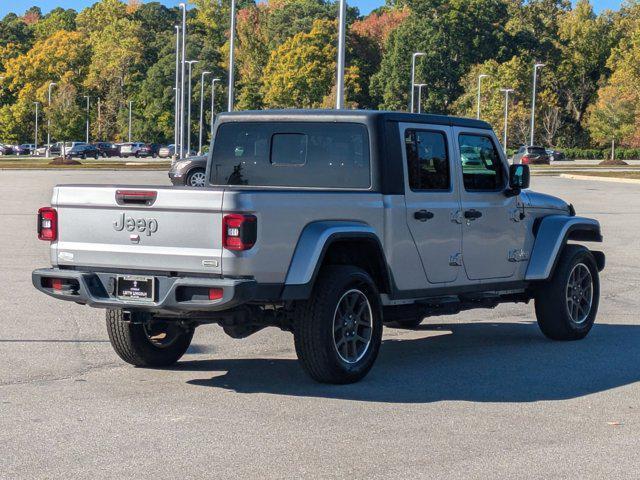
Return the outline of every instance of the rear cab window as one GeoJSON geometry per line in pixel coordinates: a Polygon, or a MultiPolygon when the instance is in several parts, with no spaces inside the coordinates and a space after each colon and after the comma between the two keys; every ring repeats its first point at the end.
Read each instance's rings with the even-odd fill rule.
{"type": "Polygon", "coordinates": [[[319,122],[229,122],[220,125],[216,133],[211,162],[211,183],[215,185],[339,189],[369,189],[371,185],[371,172],[368,128],[363,124],[342,122],[337,123],[319,122]]]}
{"type": "Polygon", "coordinates": [[[412,129],[407,129],[405,133],[405,145],[408,168],[409,185],[412,191],[448,191],[451,187],[451,179],[449,161],[447,150],[447,141],[444,133],[439,131],[412,129]]]}

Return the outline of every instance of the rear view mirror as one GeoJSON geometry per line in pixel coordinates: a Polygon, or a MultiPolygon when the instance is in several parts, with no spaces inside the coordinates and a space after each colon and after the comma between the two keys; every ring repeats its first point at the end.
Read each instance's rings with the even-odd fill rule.
{"type": "Polygon", "coordinates": [[[510,165],[509,172],[509,187],[511,191],[516,194],[519,194],[520,190],[524,189],[529,188],[530,182],[530,171],[528,165],[518,164],[510,165]]]}

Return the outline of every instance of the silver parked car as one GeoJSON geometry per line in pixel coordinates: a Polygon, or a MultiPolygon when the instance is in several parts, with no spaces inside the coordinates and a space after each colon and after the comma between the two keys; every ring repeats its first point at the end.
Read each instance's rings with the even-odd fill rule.
{"type": "Polygon", "coordinates": [[[107,329],[114,350],[125,362],[142,367],[166,367],[178,361],[189,347],[196,327],[218,323],[232,338],[243,338],[269,326],[292,332],[296,353],[304,369],[317,381],[342,384],[358,381],[371,369],[380,349],[384,325],[414,328],[427,316],[454,314],[466,309],[495,307],[503,303],[534,301],[536,319],[543,334],[553,340],[577,340],[587,336],[596,318],[600,294],[599,273],[605,266],[605,255],[574,242],[602,242],[599,222],[576,215],[574,207],[559,198],[529,191],[529,166],[508,164],[495,134],[486,122],[442,116],[355,110],[286,111],[220,113],[216,126],[216,139],[205,174],[206,187],[59,185],[54,188],[52,204],[38,211],[38,237],[50,243],[51,266],[33,271],[33,286],[54,298],[105,309],[107,329]],[[481,162],[461,160],[463,152],[479,156],[481,162]]]}
{"type": "Polygon", "coordinates": [[[169,144],[171,145],[164,146],[159,149],[158,153],[158,157],[161,158],[170,158],[174,156],[175,152],[175,145],[173,144],[169,144]]]}
{"type": "Polygon", "coordinates": [[[132,156],[139,157],[139,152],[146,144],[142,142],[128,142],[120,144],[120,151],[119,156],[122,158],[127,158],[132,156]]]}

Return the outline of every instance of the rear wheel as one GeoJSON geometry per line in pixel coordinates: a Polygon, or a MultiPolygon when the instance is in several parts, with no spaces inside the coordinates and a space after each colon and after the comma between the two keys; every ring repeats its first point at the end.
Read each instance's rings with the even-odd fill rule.
{"type": "Polygon", "coordinates": [[[567,245],[563,250],[551,280],[543,284],[536,293],[535,308],[538,324],[544,335],[551,339],[558,340],[575,340],[584,338],[590,331],[596,318],[599,301],[599,278],[597,264],[592,254],[587,248],[577,245],[567,245]]]}
{"type": "Polygon", "coordinates": [[[111,344],[115,351],[122,360],[133,365],[143,367],[164,367],[172,365],[180,359],[188,349],[194,333],[194,329],[186,329],[176,322],[171,322],[155,320],[152,315],[139,312],[130,312],[131,318],[126,320],[122,310],[107,310],[106,315],[107,330],[111,344]]]}
{"type": "Polygon", "coordinates": [[[352,266],[329,266],[324,268],[318,279],[311,299],[299,305],[294,321],[294,336],[296,352],[303,367],[312,378],[320,382],[340,384],[353,383],[364,377],[372,367],[380,348],[382,333],[382,315],[379,295],[375,284],[367,272],[352,266]]]}

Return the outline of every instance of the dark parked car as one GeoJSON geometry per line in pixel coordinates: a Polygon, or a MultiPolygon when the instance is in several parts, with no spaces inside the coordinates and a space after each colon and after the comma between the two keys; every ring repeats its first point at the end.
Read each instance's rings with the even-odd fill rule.
{"type": "Polygon", "coordinates": [[[120,153],[120,147],[114,143],[108,142],[97,142],[93,144],[98,150],[100,154],[103,158],[110,157],[118,157],[120,153]]]}
{"type": "Polygon", "coordinates": [[[205,180],[205,173],[207,161],[207,156],[197,156],[179,161],[173,164],[169,172],[169,178],[174,185],[183,185],[195,187],[204,187],[206,183],[205,180]]]}
{"type": "Polygon", "coordinates": [[[10,155],[14,154],[14,150],[12,146],[3,144],[0,144],[0,155],[10,155]]]}
{"type": "Polygon", "coordinates": [[[550,165],[550,157],[544,148],[539,146],[521,146],[513,158],[513,164],[543,164],[550,165]]]}
{"type": "Polygon", "coordinates": [[[88,157],[92,157],[98,159],[100,155],[100,151],[93,145],[89,145],[86,144],[82,145],[76,145],[74,146],[66,152],[66,158],[77,158],[84,159],[88,157]]]}
{"type": "Polygon", "coordinates": [[[19,155],[32,155],[35,150],[35,145],[33,144],[22,144],[16,147],[16,153],[19,155]]]}
{"type": "Polygon", "coordinates": [[[140,148],[137,152],[137,157],[151,157],[156,158],[162,145],[156,144],[146,144],[140,148]]]}
{"type": "Polygon", "coordinates": [[[551,149],[547,149],[546,151],[547,155],[549,155],[551,161],[559,161],[572,160],[568,158],[567,158],[563,152],[557,150],[551,149]]]}

